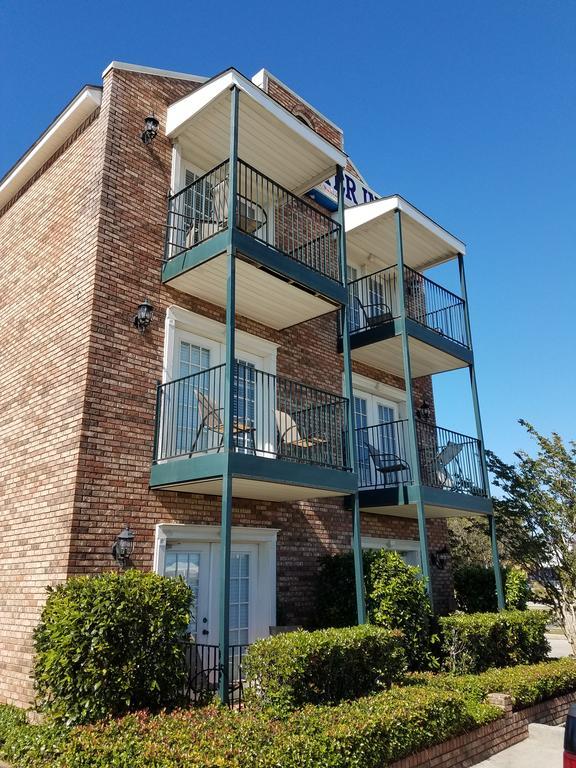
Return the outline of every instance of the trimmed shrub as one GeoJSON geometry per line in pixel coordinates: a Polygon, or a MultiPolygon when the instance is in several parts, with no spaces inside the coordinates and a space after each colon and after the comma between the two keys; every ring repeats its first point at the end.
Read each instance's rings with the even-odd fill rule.
{"type": "Polygon", "coordinates": [[[309,703],[332,703],[361,696],[383,687],[388,687],[404,673],[406,666],[399,632],[368,625],[343,628],[335,628],[310,632],[300,631],[281,634],[261,640],[250,646],[244,659],[243,668],[254,698],[266,706],[282,710],[294,709],[309,703]]]}
{"type": "Polygon", "coordinates": [[[498,669],[491,669],[478,675],[454,675],[450,674],[434,675],[424,673],[409,675],[405,682],[420,686],[426,684],[433,687],[452,691],[457,690],[469,697],[481,701],[490,693],[506,693],[512,697],[516,709],[530,706],[544,700],[576,690],[576,658],[568,657],[532,665],[521,665],[498,669]]]}
{"type": "Polygon", "coordinates": [[[431,662],[430,647],[430,628],[432,612],[425,585],[418,568],[406,564],[398,553],[381,550],[372,559],[370,571],[371,586],[370,599],[370,615],[375,624],[399,630],[403,636],[403,643],[409,667],[415,670],[428,668],[431,662]]]}
{"type": "Polygon", "coordinates": [[[233,768],[342,768],[361,765],[365,768],[381,768],[401,758],[498,718],[503,714],[496,708],[467,699],[462,693],[430,688],[414,687],[394,690],[331,707],[311,706],[282,718],[270,717],[260,710],[233,711],[215,707],[150,716],[142,713],[129,715],[120,720],[90,726],[68,727],[17,725],[0,740],[0,756],[23,768],[156,768],[213,768],[224,765],[233,768]]]}
{"type": "Polygon", "coordinates": [[[38,708],[58,720],[70,723],[84,723],[144,708],[155,709],[177,705],[185,676],[184,655],[180,641],[187,628],[192,594],[184,582],[134,570],[121,573],[109,573],[94,577],[76,577],[48,591],[48,598],[34,636],[36,655],[34,670],[38,708]]]}
{"type": "Polygon", "coordinates": [[[504,611],[499,613],[456,614],[439,619],[443,635],[442,648],[445,659],[444,664],[448,671],[461,674],[482,672],[491,667],[504,667],[519,664],[532,664],[544,661],[550,649],[545,636],[546,627],[549,617],[546,611],[504,611]]]}
{"type": "MultiPolygon", "coordinates": [[[[493,570],[480,565],[472,565],[455,569],[454,574],[454,582],[455,596],[458,609],[467,613],[492,612],[497,611],[497,604],[495,578],[493,570]]],[[[525,610],[531,593],[527,574],[521,568],[502,568],[506,606],[507,610],[525,610]]]]}
{"type": "MultiPolygon", "coordinates": [[[[382,550],[363,552],[367,612],[370,621],[374,624],[400,630],[404,637],[404,646],[410,669],[425,669],[431,664],[430,643],[432,613],[426,592],[425,583],[418,568],[406,565],[398,553],[382,550]]],[[[353,557],[352,552],[323,558],[317,582],[316,617],[319,627],[348,626],[356,623],[356,612],[353,557]]]]}

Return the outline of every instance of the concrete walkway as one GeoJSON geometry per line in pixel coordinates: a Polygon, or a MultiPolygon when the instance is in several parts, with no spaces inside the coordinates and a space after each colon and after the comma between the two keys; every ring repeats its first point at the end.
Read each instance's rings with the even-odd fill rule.
{"type": "Polygon", "coordinates": [[[530,724],[528,739],[495,755],[487,760],[477,764],[473,768],[562,768],[563,762],[563,750],[564,728],[560,726],[550,726],[539,724],[530,724]]]}
{"type": "Polygon", "coordinates": [[[551,646],[550,656],[554,658],[558,658],[572,655],[571,647],[566,638],[563,634],[547,633],[546,638],[551,646]]]}

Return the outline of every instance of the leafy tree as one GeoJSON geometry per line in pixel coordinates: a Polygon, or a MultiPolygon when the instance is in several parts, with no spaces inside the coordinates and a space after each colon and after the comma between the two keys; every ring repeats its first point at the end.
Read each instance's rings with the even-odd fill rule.
{"type": "Polygon", "coordinates": [[[542,586],[546,602],[552,606],[575,653],[576,643],[576,442],[565,443],[558,433],[554,433],[549,437],[541,435],[529,422],[519,420],[536,442],[536,456],[530,456],[527,452],[517,451],[515,464],[507,464],[493,454],[489,454],[488,461],[494,484],[501,492],[494,500],[499,539],[510,560],[524,567],[542,586]]]}

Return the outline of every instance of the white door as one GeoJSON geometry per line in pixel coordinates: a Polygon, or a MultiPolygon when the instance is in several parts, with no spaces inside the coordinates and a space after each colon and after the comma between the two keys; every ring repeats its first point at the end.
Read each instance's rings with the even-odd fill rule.
{"type": "Polygon", "coordinates": [[[399,481],[397,473],[390,473],[382,472],[377,469],[396,463],[402,450],[401,429],[397,426],[398,410],[396,404],[384,400],[368,393],[359,393],[354,396],[354,404],[357,447],[359,463],[359,478],[361,487],[369,487],[395,484],[399,481]]]}
{"type": "MultiPolygon", "coordinates": [[[[194,606],[188,631],[198,644],[218,645],[220,584],[220,546],[215,543],[167,545],[164,563],[164,575],[175,578],[181,576],[194,592],[194,606]]],[[[243,646],[255,641],[262,633],[257,601],[258,555],[258,545],[248,544],[232,544],[230,574],[230,614],[229,641],[231,646],[243,646]]]]}
{"type": "Polygon", "coordinates": [[[198,544],[193,546],[183,545],[167,546],[164,563],[164,575],[173,578],[182,577],[186,583],[193,591],[194,597],[189,626],[189,631],[194,640],[199,643],[210,643],[210,592],[209,588],[210,576],[210,544],[198,544]]]}

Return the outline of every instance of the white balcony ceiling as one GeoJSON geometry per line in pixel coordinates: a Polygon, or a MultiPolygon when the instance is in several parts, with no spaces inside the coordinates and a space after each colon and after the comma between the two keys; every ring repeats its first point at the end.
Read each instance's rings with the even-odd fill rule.
{"type": "Polygon", "coordinates": [[[460,253],[465,254],[465,244],[437,224],[405,200],[399,196],[391,196],[345,210],[345,223],[347,238],[347,253],[349,262],[373,267],[370,272],[396,264],[397,258],[395,212],[398,208],[401,212],[404,259],[406,265],[418,270],[426,269],[454,258],[460,253]]]}
{"type": "Polygon", "coordinates": [[[231,89],[236,86],[240,91],[239,116],[238,157],[295,194],[301,194],[334,175],[336,165],[346,165],[346,155],[295,117],[250,81],[235,70],[228,70],[205,84],[168,108],[166,130],[167,136],[178,140],[183,155],[201,170],[208,171],[230,156],[230,135],[231,89]]]}

